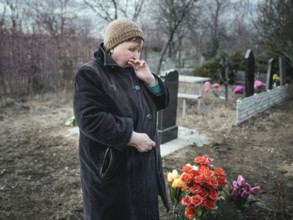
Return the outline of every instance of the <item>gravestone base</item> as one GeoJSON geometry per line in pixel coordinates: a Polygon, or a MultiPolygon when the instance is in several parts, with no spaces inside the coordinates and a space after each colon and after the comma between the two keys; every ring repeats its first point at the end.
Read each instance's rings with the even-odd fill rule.
{"type": "Polygon", "coordinates": [[[160,144],[163,144],[169,141],[176,139],[178,136],[178,127],[176,124],[175,126],[167,128],[163,130],[158,130],[158,132],[160,144]]]}

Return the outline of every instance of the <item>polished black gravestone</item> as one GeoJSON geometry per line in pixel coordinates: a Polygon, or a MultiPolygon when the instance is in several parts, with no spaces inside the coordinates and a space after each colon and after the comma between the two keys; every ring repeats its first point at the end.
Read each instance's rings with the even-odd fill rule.
{"type": "Polygon", "coordinates": [[[161,144],[163,144],[167,142],[177,138],[178,136],[178,127],[176,124],[177,103],[178,83],[178,72],[175,70],[173,70],[169,72],[163,77],[161,77],[163,80],[166,87],[168,88],[170,96],[170,100],[169,105],[166,109],[159,111],[158,116],[158,128],[159,140],[161,144]]]}

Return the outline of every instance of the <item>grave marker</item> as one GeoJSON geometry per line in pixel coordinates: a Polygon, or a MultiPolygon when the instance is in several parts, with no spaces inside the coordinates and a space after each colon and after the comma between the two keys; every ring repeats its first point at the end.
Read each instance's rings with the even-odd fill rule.
{"type": "Polygon", "coordinates": [[[284,85],[286,80],[286,70],[285,59],[283,57],[279,57],[279,64],[280,80],[280,85],[284,85]]]}
{"type": "Polygon", "coordinates": [[[272,78],[273,80],[272,71],[272,67],[274,63],[274,58],[270,58],[272,59],[269,59],[268,64],[267,76],[266,85],[266,90],[271,90],[272,88],[272,78]]]}
{"type": "Polygon", "coordinates": [[[178,127],[176,124],[177,103],[178,83],[179,73],[175,70],[172,70],[165,75],[163,79],[165,84],[169,91],[170,95],[170,100],[168,108],[167,108],[158,112],[158,128],[159,140],[161,144],[162,144],[177,138],[178,134],[178,127]]]}
{"type": "Polygon", "coordinates": [[[227,51],[226,53],[225,51],[225,60],[221,60],[220,64],[225,68],[225,78],[224,82],[225,88],[225,99],[227,103],[228,100],[228,93],[229,77],[229,67],[233,65],[232,64],[229,60],[227,51]]]}
{"type": "Polygon", "coordinates": [[[251,49],[248,49],[245,56],[245,93],[246,97],[252,96],[254,93],[254,74],[255,68],[254,70],[255,60],[254,55],[251,49]]]}

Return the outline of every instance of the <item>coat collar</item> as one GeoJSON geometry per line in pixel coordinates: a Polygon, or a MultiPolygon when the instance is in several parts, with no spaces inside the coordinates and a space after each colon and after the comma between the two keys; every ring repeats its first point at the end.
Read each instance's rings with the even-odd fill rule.
{"type": "Polygon", "coordinates": [[[94,54],[95,58],[99,61],[106,67],[119,67],[121,68],[113,58],[111,57],[109,53],[107,53],[104,49],[103,43],[101,43],[99,47],[98,52],[97,50],[94,54]]]}

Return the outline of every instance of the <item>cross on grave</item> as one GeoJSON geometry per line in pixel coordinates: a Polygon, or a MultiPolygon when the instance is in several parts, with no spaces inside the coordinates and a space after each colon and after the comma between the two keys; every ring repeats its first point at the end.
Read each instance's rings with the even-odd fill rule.
{"type": "Polygon", "coordinates": [[[167,142],[177,138],[178,136],[178,127],[176,124],[177,103],[178,83],[179,73],[175,70],[171,70],[173,71],[168,72],[163,78],[165,84],[169,91],[170,97],[170,101],[168,106],[166,109],[159,111],[158,116],[158,130],[159,140],[161,144],[163,144],[167,142]]]}
{"type": "Polygon", "coordinates": [[[254,74],[255,68],[254,70],[255,60],[254,55],[252,50],[250,49],[248,49],[245,55],[245,93],[246,97],[252,96],[254,93],[254,74]]]}
{"type": "Polygon", "coordinates": [[[229,77],[229,67],[233,66],[232,65],[232,62],[230,61],[228,57],[228,53],[226,51],[225,54],[225,60],[222,59],[220,63],[222,66],[223,67],[225,68],[225,78],[224,82],[225,88],[225,99],[227,103],[228,100],[228,93],[229,77]]]}
{"type": "Polygon", "coordinates": [[[286,81],[286,68],[285,59],[283,57],[279,57],[279,64],[280,80],[280,85],[284,85],[286,81]]]}
{"type": "Polygon", "coordinates": [[[273,80],[272,71],[272,67],[274,63],[274,58],[270,58],[272,59],[269,59],[268,64],[267,76],[266,85],[266,90],[271,90],[272,88],[272,78],[273,80]]]}

